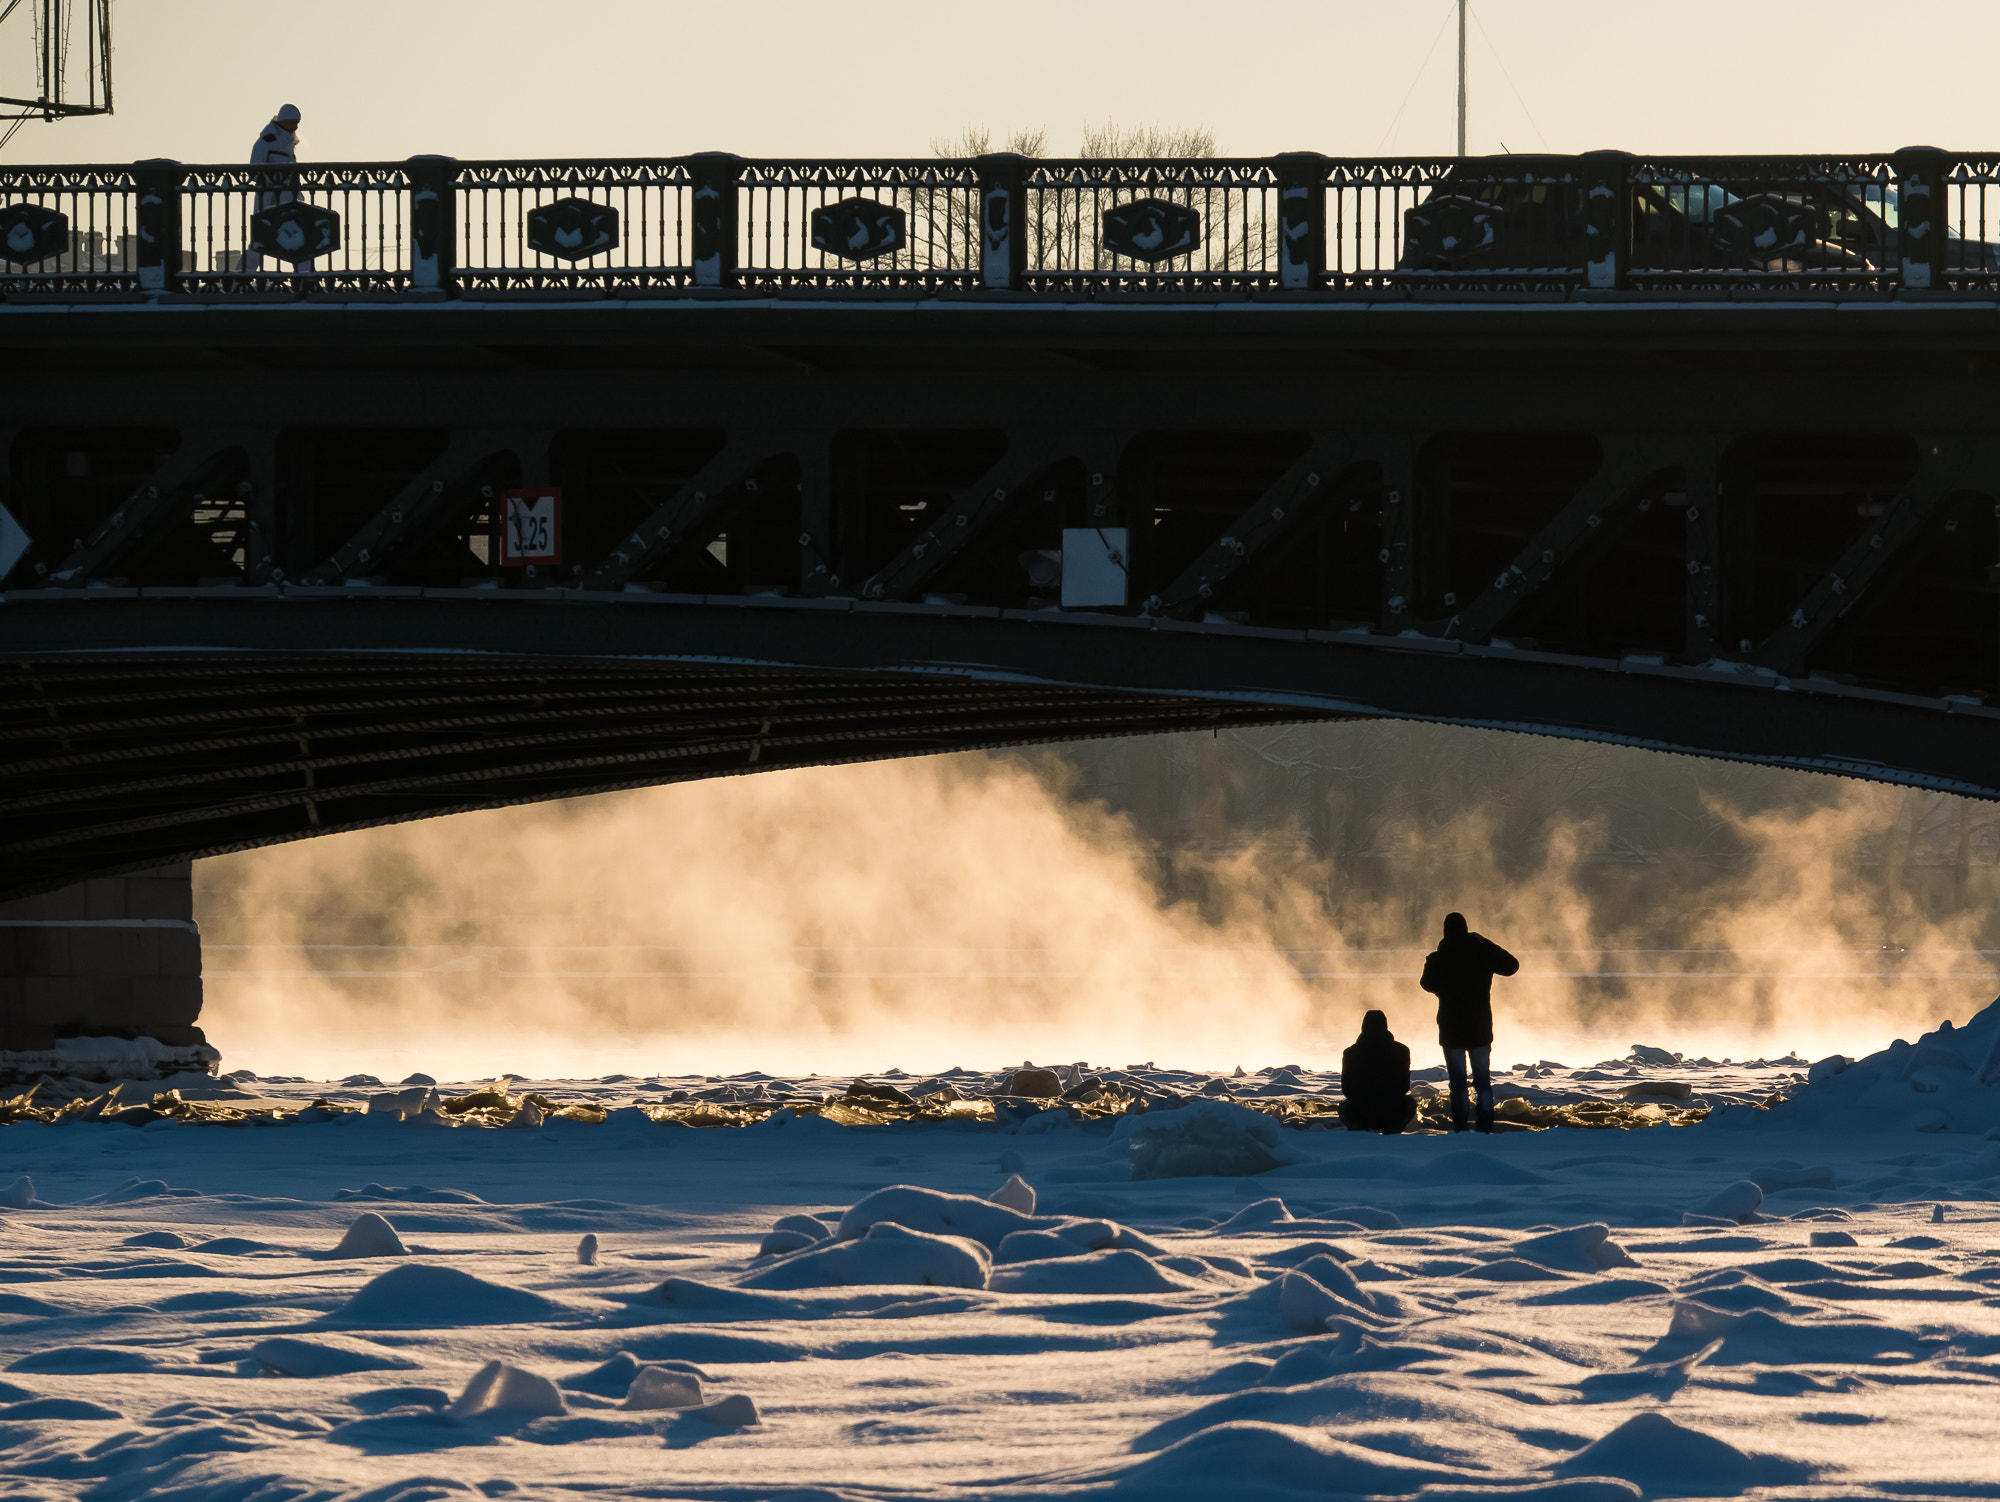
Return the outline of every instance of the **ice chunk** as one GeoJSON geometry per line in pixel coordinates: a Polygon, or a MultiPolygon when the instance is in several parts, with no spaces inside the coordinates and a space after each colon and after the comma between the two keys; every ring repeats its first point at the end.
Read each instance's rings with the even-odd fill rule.
{"type": "Polygon", "coordinates": [[[628,1410],[680,1409],[697,1407],[705,1403],[700,1379],[692,1374],[656,1366],[641,1367],[634,1377],[621,1406],[628,1410]]]}
{"type": "Polygon", "coordinates": [[[454,1420],[461,1420],[485,1414],[503,1412],[527,1417],[562,1414],[566,1408],[561,1392],[550,1379],[499,1360],[492,1360],[478,1371],[445,1413],[454,1420]]]}
{"type": "Polygon", "coordinates": [[[599,1242],[595,1233],[586,1233],[579,1241],[576,1254],[578,1263],[587,1266],[596,1266],[599,1260],[599,1242]]]}
{"type": "Polygon", "coordinates": [[[1214,1229],[1219,1232],[1248,1230],[1291,1221],[1295,1219],[1281,1198],[1271,1197],[1256,1201],[1240,1210],[1214,1229]]]}
{"type": "Polygon", "coordinates": [[[1226,1102],[1203,1100],[1169,1111],[1153,1111],[1121,1118],[1113,1131],[1113,1142],[1130,1152],[1134,1180],[1206,1176],[1244,1177],[1259,1174],[1294,1161],[1294,1154],[1276,1121],[1252,1109],[1226,1102]]]}
{"type": "Polygon", "coordinates": [[[1810,1233],[1809,1244],[1814,1247],[1854,1247],[1858,1245],[1855,1237],[1847,1232],[1839,1230],[1823,1230],[1810,1233]]]}
{"type": "Polygon", "coordinates": [[[1042,1098],[1056,1098],[1062,1095],[1063,1087],[1059,1076],[1053,1070],[1024,1068],[1011,1072],[1005,1081],[1002,1093],[1011,1095],[1042,1098]]]}
{"type": "Polygon", "coordinates": [[[389,1221],[377,1212],[362,1212],[350,1225],[340,1242],[330,1255],[336,1258],[360,1258],[409,1255],[407,1249],[389,1221]]]}
{"type": "Polygon", "coordinates": [[[32,1207],[36,1199],[35,1186],[31,1176],[21,1175],[3,1190],[0,1190],[0,1207],[23,1209],[32,1207]]]}
{"type": "Polygon", "coordinates": [[[1752,1180],[1745,1179],[1732,1182],[1705,1202],[1694,1207],[1691,1213],[1743,1224],[1756,1220],[1759,1205],[1764,1199],[1764,1191],[1752,1180]]]}
{"type": "Polygon", "coordinates": [[[1024,1215],[1034,1215],[1037,1199],[1036,1191],[1018,1172],[1009,1176],[1005,1183],[988,1197],[990,1201],[1015,1210],[1024,1215]]]}

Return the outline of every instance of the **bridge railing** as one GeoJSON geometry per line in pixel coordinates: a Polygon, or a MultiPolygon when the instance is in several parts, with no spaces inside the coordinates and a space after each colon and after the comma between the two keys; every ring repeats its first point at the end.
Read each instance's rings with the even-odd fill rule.
{"type": "Polygon", "coordinates": [[[0,168],[0,297],[112,294],[451,296],[702,289],[957,294],[1014,290],[1059,297],[1300,294],[1381,296],[1495,292],[1563,297],[1581,290],[1698,297],[1786,292],[1847,295],[2000,290],[2000,155],[1914,150],[1845,157],[1645,157],[1626,154],[1341,159],[1310,154],[1181,160],[1030,159],[1003,154],[956,160],[772,160],[713,154],[643,160],[342,163],[276,168],[174,164],[0,168]]]}

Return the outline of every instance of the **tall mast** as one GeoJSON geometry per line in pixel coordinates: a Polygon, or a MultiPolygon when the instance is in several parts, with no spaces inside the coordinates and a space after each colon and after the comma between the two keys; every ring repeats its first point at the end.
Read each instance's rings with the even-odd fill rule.
{"type": "Polygon", "coordinates": [[[1467,147],[1467,14],[1468,0],[1458,0],[1457,132],[1457,157],[1464,158],[1467,147]]]}

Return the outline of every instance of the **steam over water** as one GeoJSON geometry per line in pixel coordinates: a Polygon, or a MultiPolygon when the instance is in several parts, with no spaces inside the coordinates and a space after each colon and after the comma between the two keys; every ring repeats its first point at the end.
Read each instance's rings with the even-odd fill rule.
{"type": "Polygon", "coordinates": [[[1497,1062],[1605,1059],[1640,1041],[1716,1058],[1864,1052],[1975,1011],[2000,989],[1991,820],[1984,806],[1860,783],[1511,736],[1402,725],[1342,725],[1100,744],[1029,759],[969,755],[745,777],[358,832],[202,862],[196,877],[209,980],[204,1024],[230,1066],[320,1078],[423,1070],[440,1077],[887,1070],[1079,1060],[1221,1068],[1307,1060],[1352,1040],[1362,1010],[1378,1005],[1422,1055],[1435,1035],[1415,975],[1447,909],[1520,954],[1523,974],[1496,987],[1497,1062]]]}

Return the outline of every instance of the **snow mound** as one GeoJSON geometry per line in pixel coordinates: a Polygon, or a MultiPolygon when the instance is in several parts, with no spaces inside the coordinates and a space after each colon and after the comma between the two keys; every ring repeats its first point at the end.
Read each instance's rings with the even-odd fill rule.
{"type": "Polygon", "coordinates": [[[1084,1255],[1094,1249],[1056,1231],[1022,1231],[1012,1233],[1003,1239],[995,1255],[996,1264],[1005,1265],[1084,1255]]]}
{"type": "Polygon", "coordinates": [[[364,1371],[415,1369],[420,1363],[356,1342],[337,1342],[327,1339],[277,1336],[261,1340],[250,1348],[250,1359],[284,1376],[303,1378],[345,1375],[364,1371]]]}
{"type": "Polygon", "coordinates": [[[547,1378],[499,1360],[488,1361],[471,1379],[463,1391],[445,1412],[451,1419],[461,1420],[485,1414],[504,1413],[526,1417],[537,1417],[562,1414],[567,1411],[562,1394],[553,1382],[547,1378]]]}
{"type": "Polygon", "coordinates": [[[132,1348],[82,1345],[58,1347],[30,1354],[10,1363],[8,1369],[22,1372],[73,1375],[92,1375],[145,1372],[155,1370],[164,1365],[158,1357],[148,1352],[132,1348]]]}
{"type": "Polygon", "coordinates": [[[748,1394],[736,1393],[697,1408],[686,1410],[689,1416],[717,1428],[737,1428],[760,1424],[760,1416],[753,1399],[748,1394]]]}
{"type": "Polygon", "coordinates": [[[1811,1467],[1777,1457],[1750,1454],[1700,1431],[1679,1424],[1654,1410],[1640,1413],[1553,1468],[1560,1474],[1575,1476],[1610,1476],[1632,1481],[1650,1492],[1677,1495],[1734,1495],[1757,1486],[1797,1484],[1810,1479],[1811,1467]]]}
{"type": "Polygon", "coordinates": [[[1745,1224],[1754,1223],[1759,1219],[1758,1209],[1764,1198],[1763,1190],[1753,1181],[1745,1179],[1732,1182],[1706,1201],[1694,1207],[1690,1213],[1699,1216],[1745,1224]]]}
{"type": "Polygon", "coordinates": [[[1551,1232],[1516,1243],[1513,1249],[1515,1256],[1546,1267],[1575,1271],[1593,1272],[1640,1265],[1609,1238],[1609,1228],[1600,1222],[1551,1232]]]}
{"type": "Polygon", "coordinates": [[[36,1198],[35,1186],[31,1176],[21,1175],[0,1193],[0,1207],[20,1209],[30,1208],[35,1202],[36,1198]]]}
{"type": "Polygon", "coordinates": [[[1409,1496],[1430,1483],[1467,1483],[1476,1477],[1452,1468],[1409,1460],[1332,1439],[1315,1430],[1247,1420],[1221,1423],[1201,1430],[1127,1468],[1120,1476],[1121,1490],[1136,1495],[1170,1494],[1228,1496],[1246,1487],[1293,1490],[1317,1495],[1409,1496]]]}
{"type": "Polygon", "coordinates": [[[798,1252],[740,1280],[743,1288],[788,1290],[857,1285],[918,1285],[969,1288],[986,1288],[992,1256],[982,1243],[966,1236],[928,1233],[889,1220],[876,1220],[859,1239],[844,1240],[798,1252]]]}
{"type": "Polygon", "coordinates": [[[656,1366],[646,1366],[637,1371],[627,1390],[622,1406],[625,1410],[642,1411],[695,1408],[702,1406],[705,1400],[699,1378],[693,1374],[656,1366]]]}
{"type": "Polygon", "coordinates": [[[423,1264],[406,1264],[384,1272],[361,1287],[333,1317],[343,1322],[409,1325],[428,1327],[528,1323],[568,1317],[572,1312],[560,1303],[528,1291],[484,1280],[454,1269],[423,1264]]]}
{"type": "Polygon", "coordinates": [[[1211,1285],[1198,1278],[1161,1265],[1138,1251],[1111,1250],[1014,1264],[997,1268],[991,1273],[987,1286],[998,1292],[1028,1294],[1105,1295],[1182,1292],[1211,1289],[1211,1285]]]}
{"type": "Polygon", "coordinates": [[[332,1257],[345,1259],[408,1255],[407,1249],[389,1221],[377,1212],[363,1212],[351,1223],[340,1242],[331,1253],[332,1257]]]}
{"type": "Polygon", "coordinates": [[[2000,1127],[2000,1000],[1982,1009],[1961,1029],[1947,1021],[1912,1044],[1899,1038],[1885,1049],[1856,1061],[1828,1058],[1812,1066],[1807,1083],[1774,1110],[1742,1113],[1745,1124],[1775,1123],[1794,1128],[1832,1121],[1877,1123],[1888,1130],[1985,1134],[2000,1127]]]}
{"type": "Polygon", "coordinates": [[[1240,1210],[1212,1230],[1214,1234],[1219,1234],[1252,1230],[1271,1225],[1292,1222],[1294,1218],[1282,1198],[1271,1197],[1256,1201],[1240,1210]]]}
{"type": "Polygon", "coordinates": [[[599,1256],[599,1242],[595,1233],[587,1233],[580,1238],[576,1252],[577,1263],[584,1266],[594,1266],[598,1264],[599,1256]]]}
{"type": "Polygon", "coordinates": [[[1155,1111],[1121,1117],[1113,1132],[1113,1144],[1130,1153],[1133,1180],[1214,1176],[1241,1177],[1257,1175],[1296,1161],[1275,1120],[1253,1109],[1221,1101],[1202,1100],[1168,1111],[1155,1111]]]}
{"type": "Polygon", "coordinates": [[[1714,1364],[1809,1365],[1828,1363],[1896,1362],[1937,1351],[1945,1342],[1877,1323],[1797,1323],[1756,1307],[1740,1313],[1719,1309],[1706,1302],[1684,1299],[1674,1302],[1668,1334],[1647,1356],[1665,1359],[1691,1346],[1720,1341],[1717,1351],[1706,1359],[1714,1364]]]}
{"type": "Polygon", "coordinates": [[[1014,1231],[1051,1228],[1053,1221],[1036,1219],[1006,1205],[968,1195],[959,1195],[899,1184],[872,1192],[843,1214],[835,1234],[839,1241],[854,1240],[879,1222],[890,1222],[907,1230],[945,1237],[965,1238],[979,1243],[990,1252],[998,1247],[1001,1240],[1014,1231]]]}

